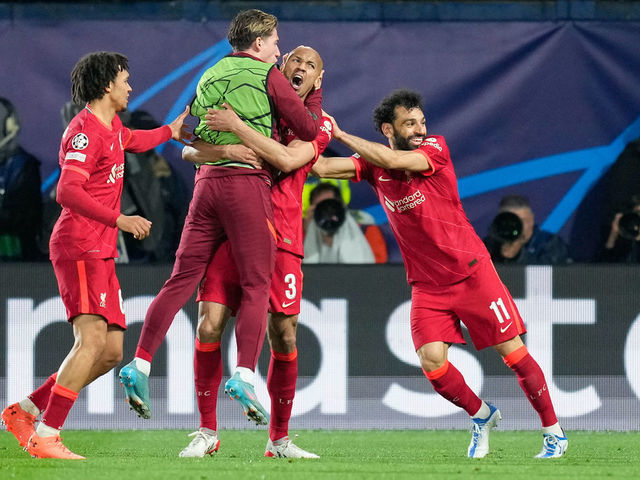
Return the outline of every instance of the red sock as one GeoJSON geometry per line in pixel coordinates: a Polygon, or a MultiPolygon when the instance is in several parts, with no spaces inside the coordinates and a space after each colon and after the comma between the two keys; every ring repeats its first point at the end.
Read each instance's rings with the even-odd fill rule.
{"type": "Polygon", "coordinates": [[[546,382],[543,372],[538,364],[529,353],[525,345],[523,346],[503,358],[504,363],[511,368],[515,373],[522,389],[526,394],[533,407],[538,413],[541,419],[543,428],[556,424],[557,420],[546,382]]]}
{"type": "Polygon", "coordinates": [[[145,360],[151,363],[152,361],[153,356],[149,353],[143,348],[139,346],[138,346],[135,353],[135,357],[145,360]]]}
{"type": "Polygon", "coordinates": [[[56,383],[52,386],[48,405],[43,415],[42,422],[48,426],[60,430],[62,427],[74,403],[78,396],[78,392],[75,392],[56,383]]]}
{"type": "Polygon", "coordinates": [[[269,429],[269,436],[272,441],[280,439],[288,435],[288,426],[291,414],[295,392],[298,368],[297,355],[297,348],[292,353],[286,354],[272,351],[271,359],[267,379],[267,386],[271,401],[271,413],[269,429]]]}
{"type": "Polygon", "coordinates": [[[482,400],[468,387],[462,375],[452,364],[447,361],[442,367],[430,372],[424,372],[438,394],[464,410],[471,416],[478,412],[482,404],[482,400]]]}
{"type": "Polygon", "coordinates": [[[217,396],[222,377],[222,359],[220,347],[220,342],[210,343],[202,343],[196,338],[195,344],[194,365],[194,376],[198,409],[200,414],[200,427],[208,428],[212,430],[217,430],[217,419],[216,415],[217,401],[217,396]]]}
{"type": "Polygon", "coordinates": [[[57,371],[48,377],[48,379],[41,386],[28,396],[28,397],[35,405],[41,412],[45,410],[48,404],[52,388],[56,381],[57,377],[57,371]]]}

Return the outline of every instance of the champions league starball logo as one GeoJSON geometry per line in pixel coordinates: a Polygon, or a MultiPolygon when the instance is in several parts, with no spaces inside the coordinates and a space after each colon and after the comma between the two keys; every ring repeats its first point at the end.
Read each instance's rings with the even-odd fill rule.
{"type": "Polygon", "coordinates": [[[86,134],[82,133],[77,133],[72,140],[72,147],[77,150],[81,150],[85,149],[88,145],[89,144],[89,140],[86,134]]]}

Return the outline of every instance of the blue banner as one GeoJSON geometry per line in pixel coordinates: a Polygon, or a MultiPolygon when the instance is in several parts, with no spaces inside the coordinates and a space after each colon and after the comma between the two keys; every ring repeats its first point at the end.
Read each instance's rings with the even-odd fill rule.
{"type": "MultiPolygon", "coordinates": [[[[481,236],[485,235],[503,194],[520,192],[530,198],[538,224],[569,239],[575,259],[590,260],[598,248],[600,230],[607,216],[595,191],[628,142],[640,136],[640,22],[281,22],[279,24],[282,52],[304,43],[317,49],[325,59],[324,104],[343,129],[368,139],[384,141],[374,130],[370,114],[381,98],[397,87],[410,87],[424,94],[428,131],[446,137],[460,181],[460,191],[469,218],[481,236]]],[[[201,72],[230,50],[226,37],[228,21],[54,21],[19,19],[0,21],[0,60],[4,69],[0,81],[0,94],[15,103],[22,122],[21,144],[41,160],[44,180],[55,172],[62,125],[59,110],[70,97],[70,69],[83,54],[98,50],[120,51],[129,57],[133,90],[129,106],[149,111],[158,121],[170,121],[190,101],[201,72]]],[[[382,212],[367,185],[353,185],[353,207],[366,208],[383,222],[382,212]]],[[[162,152],[191,182],[193,170],[179,159],[179,144],[166,144],[162,152]]],[[[332,145],[340,154],[349,154],[341,145],[332,145]]]]}

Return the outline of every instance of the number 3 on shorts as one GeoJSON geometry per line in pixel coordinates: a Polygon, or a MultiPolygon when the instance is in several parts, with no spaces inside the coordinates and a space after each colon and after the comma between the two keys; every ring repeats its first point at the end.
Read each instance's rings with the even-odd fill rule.
{"type": "Polygon", "coordinates": [[[292,300],[296,298],[297,291],[296,284],[296,278],[293,273],[289,273],[284,276],[284,282],[287,286],[287,289],[285,291],[285,295],[287,299],[292,300]]]}

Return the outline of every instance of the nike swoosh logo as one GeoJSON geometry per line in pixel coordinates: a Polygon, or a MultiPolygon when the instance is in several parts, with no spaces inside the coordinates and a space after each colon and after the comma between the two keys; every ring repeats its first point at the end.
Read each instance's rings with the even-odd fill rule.
{"type": "Polygon", "coordinates": [[[505,333],[508,328],[512,325],[512,322],[511,322],[505,327],[500,329],[501,334],[502,333],[505,333]]]}
{"type": "Polygon", "coordinates": [[[295,303],[295,299],[294,301],[287,303],[283,302],[282,304],[282,308],[286,308],[294,304],[295,303]]]}
{"type": "Polygon", "coordinates": [[[386,178],[382,176],[380,176],[378,181],[385,182],[393,180],[390,178],[386,178]]]}

